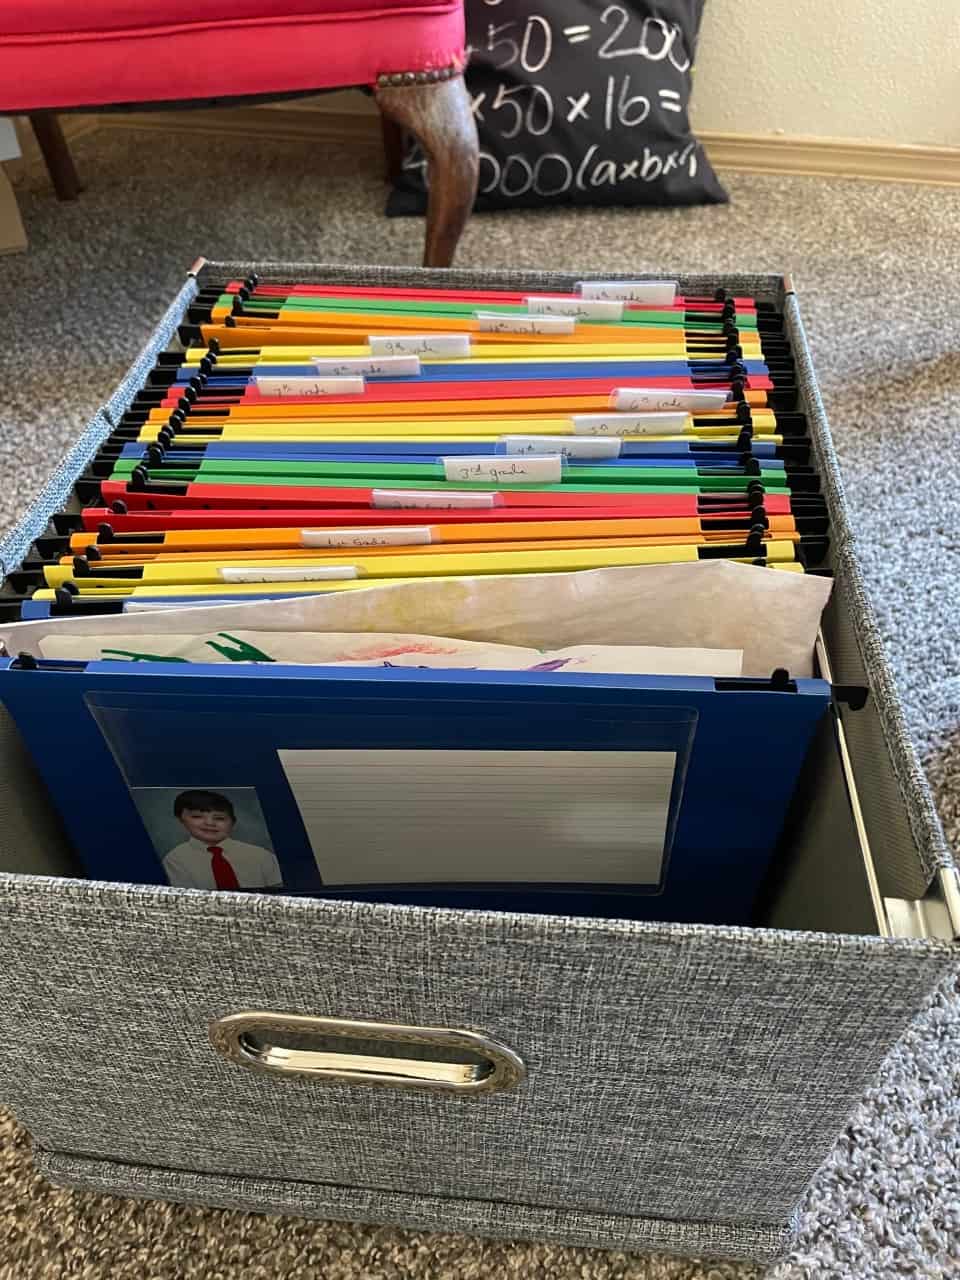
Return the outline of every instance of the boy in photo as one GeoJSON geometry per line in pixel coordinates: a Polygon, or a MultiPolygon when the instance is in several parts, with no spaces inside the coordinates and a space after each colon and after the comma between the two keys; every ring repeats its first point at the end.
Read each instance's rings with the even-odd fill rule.
{"type": "Polygon", "coordinates": [[[181,792],[174,801],[174,813],[190,838],[169,851],[163,858],[163,866],[171,886],[210,889],[275,889],[283,886],[278,860],[270,850],[234,839],[232,835],[236,822],[236,815],[231,800],[219,793],[200,789],[181,792]]]}

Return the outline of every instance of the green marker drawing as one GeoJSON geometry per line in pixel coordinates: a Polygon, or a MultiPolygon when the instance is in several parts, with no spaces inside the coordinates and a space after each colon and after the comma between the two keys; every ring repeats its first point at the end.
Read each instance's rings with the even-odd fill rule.
{"type": "Polygon", "coordinates": [[[117,649],[103,648],[100,655],[104,660],[109,656],[115,656],[135,662],[145,661],[150,662],[185,663],[190,661],[184,657],[161,655],[117,649]]]}
{"type": "Polygon", "coordinates": [[[226,633],[216,633],[224,640],[228,641],[233,648],[225,644],[220,644],[213,640],[205,640],[205,644],[229,660],[235,662],[251,661],[258,662],[275,662],[274,658],[252,645],[226,633]]]}

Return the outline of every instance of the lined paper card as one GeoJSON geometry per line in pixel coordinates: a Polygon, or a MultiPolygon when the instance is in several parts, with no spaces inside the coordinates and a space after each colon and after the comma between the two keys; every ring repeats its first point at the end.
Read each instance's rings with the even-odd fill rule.
{"type": "Polygon", "coordinates": [[[464,882],[657,884],[660,878],[677,756],[672,751],[565,751],[374,749],[279,750],[279,758],[294,796],[323,881],[329,885],[464,882]]]}

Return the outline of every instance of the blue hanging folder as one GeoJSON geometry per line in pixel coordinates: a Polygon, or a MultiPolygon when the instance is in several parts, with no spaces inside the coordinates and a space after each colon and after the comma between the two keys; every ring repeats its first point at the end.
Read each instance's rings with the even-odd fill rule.
{"type": "MultiPolygon", "coordinates": [[[[354,668],[186,664],[153,661],[72,663],[6,659],[0,665],[0,698],[14,717],[90,877],[108,880],[167,884],[164,859],[173,842],[187,838],[173,809],[178,796],[198,791],[230,798],[242,846],[275,858],[283,891],[384,901],[686,921],[746,923],[777,843],[811,736],[829,706],[831,687],[817,678],[781,681],[372,667],[354,668]]],[[[199,847],[201,870],[209,876],[209,850],[199,847]]]]}

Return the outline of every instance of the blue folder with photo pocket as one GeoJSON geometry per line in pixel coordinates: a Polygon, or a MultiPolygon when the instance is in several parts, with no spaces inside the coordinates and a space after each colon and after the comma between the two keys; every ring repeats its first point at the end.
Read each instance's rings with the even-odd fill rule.
{"type": "MultiPolygon", "coordinates": [[[[16,721],[89,876],[97,879],[165,884],[164,857],[178,830],[174,806],[190,790],[225,797],[237,846],[276,854],[284,892],[406,903],[714,923],[747,923],[783,831],[789,804],[813,733],[830,708],[831,688],[825,681],[776,675],[770,680],[570,674],[561,672],[181,664],[166,662],[70,662],[5,659],[0,664],[0,698],[16,721]]],[[[241,880],[239,888],[276,888],[241,880]]]]}

